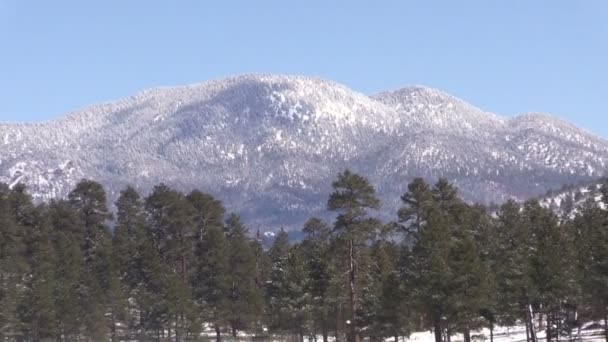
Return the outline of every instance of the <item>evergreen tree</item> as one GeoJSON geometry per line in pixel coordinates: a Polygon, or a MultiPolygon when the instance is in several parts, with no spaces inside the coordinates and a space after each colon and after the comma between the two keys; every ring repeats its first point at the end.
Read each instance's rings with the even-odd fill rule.
{"type": "Polygon", "coordinates": [[[367,285],[364,290],[363,303],[361,312],[366,324],[366,333],[371,341],[382,341],[388,338],[394,338],[397,342],[399,337],[409,334],[410,311],[406,304],[404,289],[400,281],[396,263],[399,259],[399,250],[396,244],[388,241],[378,240],[371,248],[371,259],[367,285]]]}
{"type": "Polygon", "coordinates": [[[425,221],[428,216],[428,212],[432,206],[432,193],[429,185],[421,178],[415,178],[408,186],[408,191],[401,198],[403,205],[398,212],[399,225],[402,231],[406,233],[407,237],[415,236],[416,232],[421,229],[426,222],[425,221]]]}
{"type": "Polygon", "coordinates": [[[559,225],[557,216],[550,210],[542,207],[535,201],[528,201],[524,206],[523,212],[525,223],[532,236],[533,252],[531,256],[532,274],[531,278],[538,291],[537,301],[542,305],[547,321],[546,330],[547,340],[551,341],[554,337],[558,338],[559,330],[552,330],[554,325],[559,327],[563,304],[570,302],[576,290],[573,286],[574,266],[574,256],[570,247],[573,243],[570,238],[564,225],[559,225]]]}
{"type": "Polygon", "coordinates": [[[310,335],[313,331],[312,312],[310,294],[306,292],[307,279],[306,274],[306,267],[303,258],[302,245],[297,245],[291,246],[287,262],[287,267],[288,311],[291,323],[289,329],[294,335],[298,336],[300,341],[303,342],[306,335],[310,335]]]}
{"type": "Polygon", "coordinates": [[[426,220],[427,224],[417,232],[417,238],[412,250],[412,255],[406,268],[407,277],[414,291],[413,295],[417,305],[431,321],[434,329],[435,342],[442,342],[443,331],[446,326],[444,321],[450,312],[449,302],[450,294],[450,283],[454,276],[450,267],[451,234],[448,221],[444,214],[439,209],[431,209],[426,220]]]}
{"type": "Polygon", "coordinates": [[[197,306],[197,311],[204,321],[212,324],[216,332],[216,341],[221,341],[221,329],[229,323],[228,318],[230,287],[228,273],[230,272],[229,265],[229,248],[223,231],[221,227],[211,226],[204,230],[202,237],[197,243],[195,253],[197,261],[192,278],[192,284],[194,296],[197,306]]]}
{"type": "Polygon", "coordinates": [[[231,214],[226,221],[225,227],[229,249],[228,263],[230,272],[227,274],[229,286],[227,320],[232,332],[232,336],[236,337],[239,331],[247,329],[256,329],[260,322],[260,318],[263,312],[263,294],[256,285],[255,262],[255,256],[247,230],[241,221],[239,216],[235,214],[231,214]]]}
{"type": "Polygon", "coordinates": [[[111,331],[116,331],[116,322],[111,317],[107,318],[106,314],[111,310],[111,293],[116,280],[113,267],[111,235],[109,228],[106,224],[112,217],[107,207],[107,200],[105,191],[100,184],[89,180],[82,180],[68,196],[69,203],[78,214],[84,233],[84,243],[82,247],[85,268],[83,274],[82,289],[85,299],[84,323],[88,336],[94,339],[102,339],[111,331]]]}
{"type": "Polygon", "coordinates": [[[196,230],[196,235],[200,241],[206,229],[212,227],[219,228],[223,227],[223,221],[225,213],[225,209],[222,203],[211,195],[203,193],[197,190],[195,190],[188,195],[187,198],[191,205],[193,210],[193,219],[196,230]]]}
{"type": "Polygon", "coordinates": [[[268,284],[266,290],[266,298],[268,304],[269,322],[268,322],[270,330],[281,333],[287,333],[291,324],[289,315],[291,309],[289,300],[288,275],[288,262],[290,249],[288,233],[281,229],[275,237],[273,244],[268,252],[271,262],[271,272],[268,284]]]}
{"type": "Polygon", "coordinates": [[[335,325],[332,318],[333,307],[329,293],[330,290],[333,270],[331,260],[332,256],[330,248],[330,237],[331,229],[328,225],[318,218],[311,218],[304,224],[303,231],[306,235],[301,248],[305,262],[305,270],[308,281],[306,285],[306,291],[310,296],[310,303],[312,306],[313,328],[315,335],[320,331],[324,342],[328,342],[330,328],[335,325]]]}
{"type": "Polygon", "coordinates": [[[378,221],[368,216],[368,209],[378,209],[381,205],[376,196],[374,187],[363,177],[347,170],[338,174],[337,180],[332,183],[333,191],[329,198],[327,206],[329,210],[338,212],[334,227],[334,233],[341,237],[347,244],[346,252],[343,258],[347,260],[349,277],[348,281],[349,301],[349,331],[348,338],[350,342],[359,342],[360,338],[358,313],[360,302],[360,292],[358,288],[360,265],[363,257],[361,250],[365,248],[366,243],[372,239],[380,226],[378,221]]]}
{"type": "Polygon", "coordinates": [[[223,230],[223,219],[225,212],[222,202],[210,195],[196,190],[189,194],[187,198],[192,208],[195,240],[195,258],[193,262],[192,287],[197,305],[197,312],[215,326],[217,342],[221,340],[221,329],[226,323],[226,310],[228,290],[227,274],[228,270],[228,253],[223,230]]]}
{"type": "MultiPolygon", "coordinates": [[[[459,331],[463,333],[466,341],[470,340],[470,331],[480,327],[479,319],[482,310],[490,307],[490,283],[487,265],[482,258],[482,253],[476,241],[482,237],[481,223],[483,216],[478,209],[469,207],[458,196],[457,189],[445,179],[440,179],[432,190],[424,190],[425,198],[430,197],[420,217],[415,220],[418,224],[411,255],[402,261],[408,263],[400,268],[414,292],[413,298],[417,305],[431,320],[436,341],[441,342],[444,331],[448,337],[454,332],[459,331]]],[[[403,212],[415,212],[411,199],[412,195],[408,193],[402,197],[405,206],[399,211],[401,217],[403,212]]],[[[410,190],[423,188],[419,180],[409,186],[410,190]]]]}
{"type": "Polygon", "coordinates": [[[143,280],[137,294],[137,299],[140,312],[140,325],[142,332],[146,333],[144,337],[150,337],[149,334],[158,339],[167,330],[169,323],[174,317],[169,310],[168,295],[168,278],[173,272],[171,267],[164,263],[157,248],[152,235],[150,232],[141,243],[141,249],[142,259],[141,272],[143,280]]]}
{"type": "Polygon", "coordinates": [[[27,257],[30,272],[25,283],[25,292],[20,308],[20,318],[23,323],[25,337],[34,341],[50,340],[58,336],[57,324],[58,320],[55,294],[58,286],[57,267],[58,261],[55,249],[52,225],[46,208],[42,207],[37,212],[34,224],[35,228],[31,232],[27,249],[27,257]]]}
{"type": "Polygon", "coordinates": [[[194,311],[190,287],[191,275],[190,269],[193,264],[193,243],[195,239],[194,216],[194,210],[191,204],[183,194],[162,184],[155,187],[152,192],[146,199],[145,204],[148,215],[152,238],[164,265],[170,271],[164,275],[161,282],[164,293],[163,297],[166,324],[173,328],[176,342],[182,339],[187,332],[194,327],[191,321],[194,311]]]}
{"type": "MultiPolygon", "coordinates": [[[[575,244],[577,252],[579,283],[582,289],[583,301],[589,311],[588,318],[595,320],[603,320],[605,328],[604,335],[608,342],[608,216],[606,211],[599,208],[597,204],[593,199],[589,199],[583,206],[573,222],[573,228],[575,232],[575,244]]],[[[607,193],[605,184],[602,188],[602,193],[607,193]]],[[[608,197],[603,195],[602,200],[605,204],[608,197]]]]}
{"type": "Polygon", "coordinates": [[[143,245],[146,240],[146,224],[143,203],[135,188],[127,187],[120,195],[115,204],[117,210],[116,225],[114,229],[113,244],[114,267],[116,274],[112,286],[112,290],[115,316],[126,321],[127,335],[132,335],[128,332],[141,330],[141,313],[143,309],[141,305],[140,295],[144,290],[143,286],[145,280],[143,272],[144,257],[143,252],[143,245]]]}
{"type": "Polygon", "coordinates": [[[479,256],[477,247],[472,237],[467,231],[462,229],[457,236],[453,237],[449,263],[453,278],[449,287],[449,300],[450,313],[448,320],[455,331],[463,332],[464,342],[471,342],[471,337],[470,333],[482,327],[482,323],[479,319],[483,310],[489,308],[490,298],[490,285],[488,277],[489,271],[479,256]]]}
{"type": "Polygon", "coordinates": [[[530,232],[525,225],[519,204],[512,200],[505,203],[497,213],[496,236],[496,247],[492,255],[493,263],[493,272],[495,276],[498,293],[497,300],[497,310],[500,311],[499,323],[507,326],[514,325],[520,317],[526,324],[529,336],[535,339],[530,312],[530,308],[537,291],[531,279],[531,269],[530,258],[532,251],[530,232]]]}
{"type": "Polygon", "coordinates": [[[4,184],[0,184],[0,339],[3,340],[7,337],[17,334],[21,327],[20,321],[17,312],[19,302],[23,295],[22,286],[22,280],[27,271],[27,264],[24,256],[25,250],[25,246],[23,232],[15,216],[10,204],[11,190],[4,184]]]}
{"type": "MultiPolygon", "coordinates": [[[[113,236],[109,228],[110,214],[104,189],[97,183],[83,179],[66,199],[36,206],[23,185],[0,186],[0,339],[5,341],[160,340],[179,341],[197,338],[206,324],[215,328],[217,342],[228,328],[235,337],[241,331],[259,338],[266,327],[272,332],[299,341],[321,335],[326,342],[333,332],[335,340],[397,340],[414,329],[433,328],[437,342],[461,332],[467,342],[473,333],[484,326],[525,324],[529,340],[537,342],[536,329],[545,329],[549,341],[572,335],[572,330],[587,321],[608,320],[608,249],[608,184],[601,187],[602,206],[592,198],[571,211],[577,214],[559,216],[551,209],[531,200],[522,205],[510,200],[490,216],[484,206],[467,204],[459,198],[456,186],[441,178],[432,188],[419,178],[409,184],[396,224],[383,225],[369,215],[379,204],[373,187],[362,177],[347,171],[339,174],[326,207],[337,214],[333,228],[314,217],[303,226],[304,240],[292,246],[287,233],[281,229],[268,253],[263,249],[260,235],[253,239],[236,213],[224,220],[223,204],[210,195],[195,190],[186,196],[161,184],[143,201],[132,187],[122,191],[116,203],[117,218],[113,236]],[[398,243],[392,240],[395,226],[407,235],[398,243]]],[[[575,205],[565,200],[562,209],[575,205]]]]}
{"type": "Polygon", "coordinates": [[[50,203],[47,214],[55,236],[54,240],[55,244],[56,257],[58,261],[56,265],[56,273],[59,280],[55,292],[55,303],[57,322],[58,336],[62,336],[67,340],[77,340],[82,334],[85,311],[85,302],[91,298],[87,298],[86,288],[83,282],[85,269],[84,257],[82,249],[84,242],[84,236],[79,215],[68,202],[62,201],[50,203]]]}

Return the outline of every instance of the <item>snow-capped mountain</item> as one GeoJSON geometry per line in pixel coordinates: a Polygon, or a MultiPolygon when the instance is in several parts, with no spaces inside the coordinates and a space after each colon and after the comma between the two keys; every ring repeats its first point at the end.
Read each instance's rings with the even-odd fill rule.
{"type": "Polygon", "coordinates": [[[595,179],[603,175],[608,156],[608,142],[558,119],[540,114],[529,114],[509,119],[485,112],[454,97],[433,89],[416,87],[367,96],[330,81],[296,76],[248,75],[183,87],[151,89],[124,100],[91,107],[45,124],[0,124],[0,181],[12,185],[23,181],[38,200],[63,196],[83,177],[98,180],[107,187],[112,199],[128,183],[145,192],[161,181],[186,191],[197,187],[222,199],[230,210],[238,211],[253,225],[297,227],[310,215],[323,215],[331,182],[339,171],[347,168],[367,176],[375,184],[384,203],[381,214],[392,218],[409,181],[418,175],[428,178],[446,177],[455,182],[465,197],[471,201],[500,202],[508,198],[525,199],[565,184],[595,179]]]}
{"type": "Polygon", "coordinates": [[[603,200],[602,187],[606,182],[605,178],[589,182],[572,185],[566,185],[558,190],[551,190],[538,198],[539,203],[544,207],[552,209],[558,216],[568,218],[573,218],[580,213],[580,209],[586,205],[587,201],[591,200],[599,207],[603,209],[607,209],[603,200]]]}

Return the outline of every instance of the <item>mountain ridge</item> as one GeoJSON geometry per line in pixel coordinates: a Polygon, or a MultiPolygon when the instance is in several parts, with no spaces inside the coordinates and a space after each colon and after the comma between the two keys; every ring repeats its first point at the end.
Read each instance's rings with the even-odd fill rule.
{"type": "Polygon", "coordinates": [[[386,204],[382,215],[393,216],[399,197],[412,177],[421,176],[431,180],[444,176],[455,182],[468,200],[488,203],[536,196],[561,185],[601,177],[608,158],[608,141],[552,116],[531,114],[505,118],[478,108],[458,98],[433,88],[407,87],[368,96],[333,81],[292,75],[248,74],[184,86],[152,88],[115,102],[107,102],[70,113],[63,118],[35,124],[0,124],[0,181],[10,184],[25,182],[38,200],[64,196],[80,178],[92,178],[107,186],[111,199],[128,183],[145,192],[156,183],[165,182],[186,191],[196,188],[209,192],[224,200],[231,210],[241,211],[251,222],[268,225],[298,225],[309,215],[325,215],[324,205],[331,181],[338,171],[348,168],[370,177],[386,204]]]}

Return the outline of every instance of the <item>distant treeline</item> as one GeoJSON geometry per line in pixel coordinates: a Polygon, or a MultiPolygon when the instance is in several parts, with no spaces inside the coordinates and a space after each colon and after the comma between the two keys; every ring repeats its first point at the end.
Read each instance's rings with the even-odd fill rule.
{"type": "MultiPolygon", "coordinates": [[[[311,217],[302,229],[305,237],[300,243],[291,244],[285,231],[279,231],[271,248],[265,251],[258,236],[251,235],[237,214],[227,214],[220,200],[198,190],[185,195],[161,183],[144,199],[132,187],[122,191],[113,211],[109,210],[102,185],[83,179],[66,199],[35,205],[24,186],[0,186],[0,341],[198,341],[204,331],[219,341],[225,336],[242,333],[262,339],[299,340],[306,338],[343,341],[396,339],[419,330],[434,330],[436,342],[448,342],[457,332],[470,342],[472,332],[487,327],[525,324],[529,341],[536,342],[538,330],[546,330],[549,341],[572,336],[584,322],[608,320],[608,213],[591,199],[580,210],[576,218],[560,217],[534,200],[521,205],[511,200],[492,213],[482,206],[468,204],[458,197],[457,189],[444,178],[431,186],[422,179],[415,179],[401,198],[403,205],[392,222],[382,222],[371,215],[381,206],[373,187],[365,177],[346,171],[338,174],[326,207],[337,218],[331,223],[311,217]]],[[[608,201],[608,187],[603,187],[603,202],[608,201]]]]}

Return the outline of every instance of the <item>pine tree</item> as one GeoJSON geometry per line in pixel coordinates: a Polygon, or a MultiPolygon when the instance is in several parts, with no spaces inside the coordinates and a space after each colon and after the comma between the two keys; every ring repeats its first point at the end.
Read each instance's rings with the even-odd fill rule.
{"type": "Polygon", "coordinates": [[[301,248],[305,262],[305,270],[308,281],[306,285],[306,292],[310,295],[313,314],[313,329],[316,336],[319,331],[323,337],[323,342],[327,342],[329,338],[329,332],[334,323],[332,318],[333,306],[331,303],[330,290],[333,270],[331,261],[330,238],[331,228],[319,218],[311,218],[304,224],[303,231],[306,235],[301,248]]]}
{"type": "Polygon", "coordinates": [[[127,321],[127,330],[136,331],[141,329],[141,301],[139,297],[143,290],[143,285],[145,280],[143,272],[143,244],[146,239],[146,228],[145,215],[142,201],[136,190],[128,186],[120,195],[116,202],[117,216],[112,245],[113,246],[114,266],[116,274],[111,287],[115,306],[116,317],[127,321]],[[119,307],[122,302],[124,307],[119,307]]]}
{"type": "Polygon", "coordinates": [[[419,212],[421,217],[416,217],[417,229],[414,235],[412,251],[401,261],[407,264],[400,267],[407,283],[414,291],[412,299],[432,323],[436,341],[441,342],[445,331],[447,338],[454,332],[459,331],[463,333],[466,340],[470,340],[470,331],[480,327],[479,317],[483,309],[490,308],[490,280],[487,276],[489,268],[482,258],[483,254],[476,241],[482,237],[483,215],[478,208],[472,208],[464,203],[458,196],[457,189],[445,179],[440,179],[431,190],[421,186],[420,180],[409,186],[410,190],[424,188],[425,198],[432,198],[426,200],[425,211],[414,211],[410,193],[403,196],[404,206],[399,212],[401,217],[404,212],[419,212]]]}
{"type": "Polygon", "coordinates": [[[371,248],[371,259],[367,285],[364,290],[363,303],[361,312],[366,322],[366,333],[371,341],[382,341],[388,338],[394,338],[397,342],[399,337],[409,334],[410,311],[406,304],[404,288],[400,282],[397,265],[400,251],[395,243],[389,241],[379,240],[371,248]]]}
{"type": "Polygon", "coordinates": [[[414,291],[413,295],[417,304],[432,322],[436,342],[442,342],[443,331],[445,324],[444,320],[449,312],[450,283],[454,276],[450,267],[451,234],[448,221],[444,214],[438,209],[431,209],[427,217],[427,224],[418,231],[416,242],[413,247],[410,262],[407,273],[409,277],[408,281],[412,284],[414,291]]]}
{"type": "Polygon", "coordinates": [[[168,277],[173,271],[162,259],[155,243],[151,232],[149,232],[141,243],[141,272],[143,280],[137,292],[137,298],[140,314],[140,322],[139,326],[144,333],[144,337],[151,337],[160,338],[161,334],[163,335],[173,317],[169,310],[168,297],[168,277]],[[148,335],[153,332],[152,336],[148,335]]]}
{"type": "Polygon", "coordinates": [[[194,209],[186,197],[181,193],[162,184],[155,187],[152,192],[146,199],[145,204],[149,219],[149,224],[154,243],[162,261],[170,271],[162,280],[164,288],[164,306],[167,315],[165,319],[170,329],[172,325],[176,342],[185,336],[188,330],[194,327],[189,318],[193,318],[193,309],[190,286],[191,274],[191,267],[193,263],[193,244],[195,239],[194,218],[194,209]]]}
{"type": "Polygon", "coordinates": [[[196,230],[196,235],[200,241],[206,229],[212,227],[219,228],[223,227],[223,221],[225,213],[225,209],[222,203],[211,195],[203,193],[197,190],[195,190],[188,195],[187,198],[191,205],[193,210],[193,219],[196,230]]]}
{"type": "MultiPolygon", "coordinates": [[[[608,341],[608,228],[608,216],[606,211],[599,208],[594,199],[589,199],[581,208],[573,223],[575,245],[576,245],[579,282],[582,290],[583,302],[589,310],[588,319],[604,321],[605,329],[604,333],[606,341],[608,341]]],[[[602,201],[606,204],[608,189],[604,184],[602,188],[603,197],[602,201]]]]}
{"type": "Polygon", "coordinates": [[[16,335],[20,330],[20,323],[17,311],[18,305],[23,294],[22,287],[22,280],[27,271],[27,264],[24,256],[25,246],[23,232],[13,211],[10,204],[11,191],[5,184],[1,184],[0,187],[0,339],[3,340],[12,335],[16,335]]]}
{"type": "Polygon", "coordinates": [[[216,332],[216,341],[221,342],[221,329],[228,324],[228,317],[230,286],[228,275],[230,271],[228,262],[229,252],[228,245],[223,231],[221,227],[212,226],[205,228],[200,240],[197,242],[195,254],[197,262],[192,277],[192,284],[194,296],[197,306],[197,311],[204,321],[212,324],[216,332]]]}
{"type": "Polygon", "coordinates": [[[86,296],[84,322],[88,336],[94,339],[100,339],[105,338],[110,330],[115,331],[116,322],[106,317],[106,313],[110,310],[110,295],[114,281],[115,274],[113,270],[111,234],[106,222],[112,218],[107,206],[106,192],[100,184],[89,180],[82,180],[68,196],[69,203],[78,214],[84,231],[84,243],[82,247],[85,268],[83,274],[82,290],[86,296]]]}
{"type": "Polygon", "coordinates": [[[406,237],[410,237],[415,236],[415,233],[422,228],[428,215],[428,211],[432,208],[432,193],[429,185],[421,178],[415,178],[408,186],[408,191],[401,198],[403,205],[398,212],[399,226],[402,231],[406,233],[406,237]]]}
{"type": "Polygon", "coordinates": [[[497,220],[495,232],[496,246],[492,255],[493,264],[492,268],[495,276],[498,295],[496,300],[497,309],[500,313],[499,323],[503,325],[514,325],[520,318],[526,323],[529,334],[535,340],[529,309],[537,293],[531,278],[531,272],[530,255],[532,251],[530,234],[525,225],[521,212],[521,205],[511,200],[502,205],[497,214],[497,220]]]}
{"type": "Polygon", "coordinates": [[[490,284],[488,278],[489,271],[479,256],[477,247],[470,233],[462,228],[457,236],[453,237],[449,265],[454,278],[450,280],[449,293],[449,304],[451,317],[448,318],[449,322],[454,326],[454,330],[463,333],[465,342],[471,342],[470,332],[478,329],[482,327],[482,323],[479,318],[483,309],[488,309],[490,300],[490,284]]]}
{"type": "Polygon", "coordinates": [[[255,262],[255,257],[247,230],[241,221],[239,216],[235,214],[231,214],[226,221],[225,227],[229,249],[228,263],[230,272],[228,272],[229,291],[228,300],[227,320],[231,329],[233,337],[237,336],[238,331],[257,328],[260,322],[260,318],[263,312],[263,294],[256,285],[255,262]]]}
{"type": "Polygon", "coordinates": [[[25,337],[34,341],[49,340],[58,336],[57,324],[58,320],[55,295],[58,286],[57,265],[59,261],[56,254],[52,226],[47,208],[41,207],[35,215],[35,221],[30,222],[36,227],[31,230],[31,234],[27,248],[27,257],[30,272],[25,283],[25,293],[20,308],[20,318],[23,323],[25,337]]]}
{"type": "Polygon", "coordinates": [[[574,245],[563,225],[559,225],[557,216],[551,210],[541,207],[537,201],[528,201],[524,206],[523,214],[526,225],[532,236],[533,250],[531,257],[532,273],[531,278],[538,291],[537,300],[543,308],[547,321],[547,340],[550,341],[559,334],[559,330],[555,331],[551,327],[558,325],[563,303],[568,302],[574,291],[572,278],[574,274],[574,261],[572,250],[569,246],[574,245]]]}
{"type": "Polygon", "coordinates": [[[290,250],[289,238],[287,233],[282,228],[275,237],[273,244],[268,252],[271,263],[271,271],[268,283],[266,289],[266,298],[268,305],[269,321],[269,330],[283,334],[289,331],[290,323],[289,291],[288,278],[288,262],[290,250]]]}
{"type": "Polygon", "coordinates": [[[221,340],[221,329],[226,323],[225,314],[228,290],[227,278],[228,266],[227,261],[228,254],[223,229],[223,220],[225,209],[220,201],[208,194],[195,190],[186,197],[192,208],[195,241],[195,258],[193,262],[192,286],[199,313],[215,326],[217,342],[221,340]]]}
{"type": "Polygon", "coordinates": [[[55,248],[57,261],[56,270],[59,279],[55,292],[55,301],[58,335],[63,337],[67,340],[75,340],[81,336],[84,320],[85,310],[85,303],[88,299],[83,282],[85,269],[82,247],[84,243],[84,236],[79,215],[67,201],[57,201],[50,204],[47,213],[54,235],[55,248]]]}
{"type": "Polygon", "coordinates": [[[288,255],[287,264],[287,306],[288,317],[290,317],[290,324],[289,329],[294,335],[298,336],[300,341],[304,342],[304,336],[311,334],[313,332],[312,313],[310,294],[306,292],[306,285],[307,281],[306,272],[306,267],[304,262],[302,246],[298,244],[291,247],[288,255]]]}
{"type": "Polygon", "coordinates": [[[342,257],[347,260],[349,277],[348,281],[349,301],[349,330],[348,339],[352,342],[359,342],[360,338],[358,313],[360,301],[360,291],[358,287],[360,266],[362,254],[361,250],[365,248],[366,243],[372,239],[381,225],[378,221],[368,216],[368,209],[378,209],[381,205],[376,196],[374,187],[363,177],[347,170],[338,174],[337,180],[332,183],[333,191],[329,198],[327,206],[329,210],[338,212],[333,231],[347,243],[346,254],[342,257]]]}

